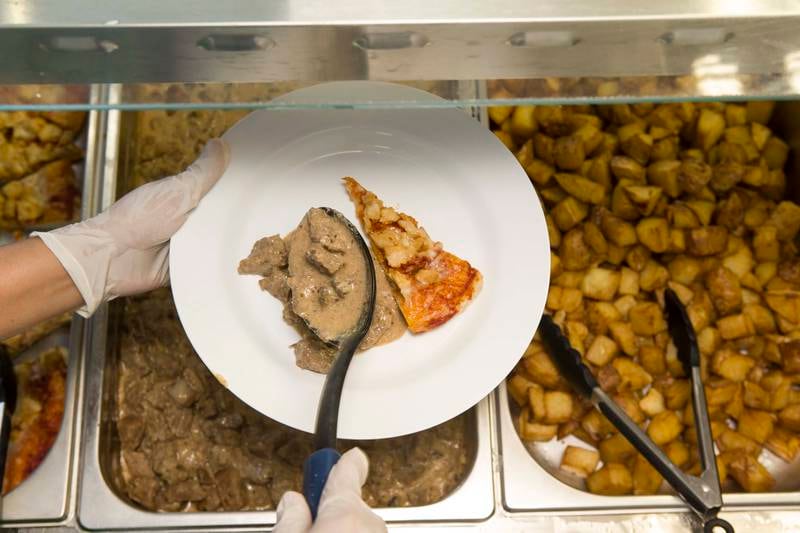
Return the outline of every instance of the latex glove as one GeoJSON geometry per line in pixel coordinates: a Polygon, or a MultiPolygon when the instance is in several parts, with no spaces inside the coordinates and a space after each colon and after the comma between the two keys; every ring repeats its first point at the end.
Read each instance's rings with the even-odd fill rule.
{"type": "Polygon", "coordinates": [[[277,509],[277,523],[273,533],[382,533],[388,531],[382,519],[373,512],[361,498],[361,489],[368,475],[368,458],[359,448],[353,448],[344,454],[331,471],[322,493],[316,521],[313,525],[309,508],[304,497],[296,492],[288,492],[283,495],[277,509]]]}
{"type": "Polygon", "coordinates": [[[229,147],[220,138],[209,141],[197,160],[185,171],[180,174],[143,185],[126,195],[101,214],[85,221],[44,233],[34,232],[58,259],[74,282],[85,302],[85,306],[78,311],[82,316],[90,316],[101,303],[115,298],[143,292],[166,285],[169,281],[168,260],[170,238],[183,225],[189,214],[223,174],[229,162],[229,147]]]}

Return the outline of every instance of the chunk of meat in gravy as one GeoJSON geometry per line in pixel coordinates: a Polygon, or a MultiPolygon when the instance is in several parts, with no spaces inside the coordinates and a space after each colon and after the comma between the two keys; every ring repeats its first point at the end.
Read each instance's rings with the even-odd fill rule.
{"type": "Polygon", "coordinates": [[[287,238],[289,285],[291,292],[291,303],[293,311],[305,321],[323,342],[334,342],[354,329],[362,313],[366,296],[366,270],[360,249],[355,239],[341,222],[320,209],[310,209],[296,229],[287,238]],[[340,276],[354,280],[353,290],[341,296],[335,289],[332,276],[341,271],[340,276]],[[322,242],[336,243],[336,252],[330,252],[322,242]]]}
{"type": "MultiPolygon", "coordinates": [[[[240,263],[240,273],[255,273],[263,276],[259,283],[260,287],[284,303],[283,319],[297,330],[302,338],[292,346],[298,367],[320,373],[327,373],[335,357],[335,350],[321,341],[332,342],[355,326],[362,310],[365,297],[366,271],[358,244],[346,227],[320,209],[311,209],[304,217],[299,226],[283,239],[273,235],[255,243],[251,255],[240,263]],[[309,329],[307,323],[313,324],[315,332],[309,329]],[[270,264],[269,269],[257,265],[270,264]]],[[[388,280],[380,267],[375,263],[376,279],[376,303],[370,329],[359,347],[359,351],[390,342],[403,334],[406,326],[395,300],[388,280]]]]}
{"type": "Polygon", "coordinates": [[[287,252],[283,241],[279,235],[272,235],[256,241],[249,256],[240,262],[238,269],[239,274],[252,274],[256,275],[269,276],[273,270],[285,267],[287,260],[287,252]]]}

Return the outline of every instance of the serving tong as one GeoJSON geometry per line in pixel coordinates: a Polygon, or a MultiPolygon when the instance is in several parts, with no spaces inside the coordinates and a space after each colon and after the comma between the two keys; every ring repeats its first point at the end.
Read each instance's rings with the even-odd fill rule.
{"type": "Polygon", "coordinates": [[[580,353],[571,346],[559,327],[549,315],[544,315],[539,326],[541,340],[554,363],[564,377],[577,392],[588,399],[650,463],[673,488],[699,518],[705,532],[712,532],[719,527],[727,533],[734,533],[733,525],[717,516],[722,506],[721,491],[707,406],[700,368],[700,356],[694,329],[683,304],[670,288],[663,293],[669,331],[686,374],[690,377],[695,428],[697,433],[702,473],[698,476],[689,475],[676,466],[667,456],[627,414],[622,408],[613,401],[599,385],[588,367],[583,363],[580,353]]]}

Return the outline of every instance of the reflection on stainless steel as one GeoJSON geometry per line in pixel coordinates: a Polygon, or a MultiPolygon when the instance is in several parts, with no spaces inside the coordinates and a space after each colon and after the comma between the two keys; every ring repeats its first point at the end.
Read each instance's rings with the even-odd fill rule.
{"type": "Polygon", "coordinates": [[[737,77],[739,70],[734,58],[732,62],[726,62],[720,54],[709,54],[698,58],[692,64],[692,68],[693,74],[696,79],[697,88],[701,94],[714,96],[715,95],[740,95],[742,91],[742,83],[737,77]]]}
{"type": "Polygon", "coordinates": [[[742,72],[768,75],[779,70],[782,51],[766,42],[771,39],[795,49],[800,42],[796,29],[800,14],[796,3],[789,0],[718,1],[620,0],[614,2],[497,0],[483,4],[413,0],[400,6],[357,0],[338,2],[333,6],[320,1],[242,2],[226,5],[210,0],[197,0],[190,11],[165,3],[154,10],[151,3],[75,0],[67,7],[53,0],[34,3],[5,1],[0,6],[6,28],[0,35],[0,47],[17,51],[6,58],[0,82],[45,83],[230,81],[321,80],[494,79],[498,78],[655,75],[670,76],[690,74],[692,61],[700,54],[718,53],[723,49],[733,54],[742,72]],[[508,46],[512,35],[531,35],[521,41],[547,45],[548,54],[532,54],[529,46],[508,46]],[[362,39],[365,33],[390,36],[419,35],[418,39],[391,38],[373,46],[362,39]],[[566,39],[536,38],[535,35],[571,35],[566,39]],[[42,46],[55,40],[68,46],[42,46]],[[672,34],[670,46],[661,37],[672,34]]]}

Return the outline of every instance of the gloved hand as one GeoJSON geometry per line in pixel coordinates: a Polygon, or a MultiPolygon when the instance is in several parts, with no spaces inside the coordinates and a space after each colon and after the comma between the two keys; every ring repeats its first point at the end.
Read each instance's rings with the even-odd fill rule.
{"type": "Polygon", "coordinates": [[[312,524],[310,511],[304,496],[296,492],[288,492],[284,494],[277,508],[277,523],[273,533],[382,533],[387,531],[385,523],[367,505],[361,498],[361,489],[367,477],[368,469],[368,459],[360,449],[354,448],[345,453],[331,471],[322,493],[316,521],[312,524]]]}
{"type": "Polygon", "coordinates": [[[229,147],[220,138],[208,142],[198,159],[185,171],[180,174],[141,186],[123,197],[104,212],[88,220],[45,233],[34,232],[57,258],[74,282],[85,302],[85,306],[78,311],[82,316],[90,316],[101,303],[119,297],[144,292],[167,284],[169,280],[168,262],[169,240],[186,220],[189,214],[223,174],[229,162],[229,147]]]}

